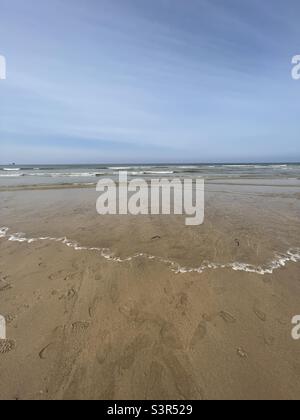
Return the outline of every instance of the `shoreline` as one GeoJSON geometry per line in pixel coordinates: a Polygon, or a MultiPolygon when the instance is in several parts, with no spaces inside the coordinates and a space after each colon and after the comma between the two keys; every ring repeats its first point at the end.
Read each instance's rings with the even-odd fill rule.
{"type": "Polygon", "coordinates": [[[14,400],[139,399],[143,400],[284,399],[298,399],[300,389],[299,342],[293,340],[291,320],[299,310],[300,235],[299,224],[300,200],[295,188],[243,184],[238,186],[229,183],[224,186],[208,185],[206,197],[206,215],[204,224],[196,227],[186,227],[181,216],[99,216],[96,212],[97,191],[92,188],[71,188],[1,192],[0,217],[1,221],[0,238],[0,312],[7,322],[7,339],[0,343],[0,398],[14,400]],[[298,252],[290,255],[286,251],[292,248],[298,252]],[[260,267],[270,271],[263,276],[260,267]]]}
{"type": "MultiPolygon", "coordinates": [[[[272,178],[249,178],[245,177],[238,180],[237,182],[236,178],[204,178],[205,184],[209,185],[230,186],[255,187],[284,188],[300,188],[300,178],[290,178],[286,179],[280,178],[283,182],[278,183],[272,178]],[[247,181],[255,179],[257,183],[247,181]],[[274,182],[265,182],[269,180],[274,182]],[[261,183],[257,181],[264,181],[261,183]]],[[[40,184],[8,186],[0,186],[0,192],[40,191],[48,190],[71,189],[89,189],[96,188],[98,182],[91,182],[87,183],[74,183],[40,184]]],[[[149,186],[151,183],[151,179],[144,179],[149,186]]],[[[118,178],[115,178],[115,182],[117,186],[119,185],[118,178]]],[[[175,177],[183,181],[184,177],[175,177]]],[[[161,178],[169,180],[174,178],[167,178],[161,178]]],[[[201,180],[204,177],[198,176],[201,180]]],[[[194,180],[198,178],[190,178],[194,180]]],[[[157,178],[152,178],[156,180],[157,178]]]]}
{"type": "Polygon", "coordinates": [[[181,274],[194,273],[203,274],[204,271],[211,270],[218,270],[227,269],[235,271],[242,271],[254,274],[265,275],[272,275],[276,270],[284,268],[288,263],[292,263],[296,264],[300,262],[300,248],[290,249],[285,253],[283,253],[279,256],[275,254],[273,260],[256,267],[246,262],[230,262],[225,264],[213,262],[203,262],[197,267],[182,267],[178,262],[166,259],[160,256],[140,253],[122,258],[115,255],[109,248],[100,248],[84,246],[66,237],[55,238],[51,237],[29,238],[23,233],[9,233],[10,229],[6,227],[0,227],[0,240],[3,239],[12,242],[17,242],[25,244],[31,244],[41,242],[53,242],[62,244],[77,251],[83,251],[99,253],[101,257],[109,261],[120,263],[125,263],[130,262],[136,259],[145,259],[149,261],[157,261],[164,264],[170,268],[170,270],[176,274],[181,274]]]}

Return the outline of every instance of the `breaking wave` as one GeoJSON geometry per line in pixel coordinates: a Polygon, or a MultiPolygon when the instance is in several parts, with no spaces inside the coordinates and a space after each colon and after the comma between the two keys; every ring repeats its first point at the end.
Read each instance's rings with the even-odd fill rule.
{"type": "Polygon", "coordinates": [[[30,244],[44,241],[60,243],[77,251],[83,251],[98,252],[100,256],[110,261],[118,263],[125,263],[140,258],[157,261],[166,264],[173,272],[177,274],[196,273],[200,274],[207,270],[226,269],[231,269],[235,271],[242,271],[262,275],[271,274],[276,270],[284,267],[290,263],[296,263],[300,262],[300,248],[291,248],[284,254],[276,254],[273,260],[263,265],[257,266],[250,264],[241,262],[217,263],[205,261],[198,267],[185,267],[174,261],[145,253],[137,253],[132,256],[124,258],[117,257],[111,250],[106,248],[88,247],[82,246],[77,242],[64,237],[59,238],[49,237],[28,238],[24,233],[9,233],[10,229],[6,227],[2,227],[0,230],[0,238],[13,242],[25,243],[30,244]]]}

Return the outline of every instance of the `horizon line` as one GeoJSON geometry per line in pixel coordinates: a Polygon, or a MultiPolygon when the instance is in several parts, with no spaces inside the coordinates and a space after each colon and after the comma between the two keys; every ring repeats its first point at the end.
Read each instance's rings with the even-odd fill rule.
{"type": "Polygon", "coordinates": [[[98,165],[103,166],[118,166],[122,165],[126,166],[135,165],[142,166],[140,165],[151,166],[160,166],[164,165],[173,166],[189,165],[187,166],[198,165],[253,165],[258,164],[262,165],[283,164],[300,164],[300,161],[244,161],[234,161],[236,162],[228,161],[224,161],[216,162],[213,161],[209,162],[153,162],[134,162],[102,163],[98,162],[94,163],[89,163],[85,162],[81,163],[52,163],[54,162],[44,163],[0,163],[0,166],[34,166],[38,165],[43,166],[47,165],[60,166],[74,166],[72,165],[83,166],[85,165],[90,166],[94,166],[98,165]]]}

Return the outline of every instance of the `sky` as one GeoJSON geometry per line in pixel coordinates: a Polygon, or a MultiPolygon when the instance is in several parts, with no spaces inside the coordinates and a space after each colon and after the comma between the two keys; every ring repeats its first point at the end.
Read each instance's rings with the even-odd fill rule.
{"type": "Polygon", "coordinates": [[[269,162],[300,161],[299,131],[300,81],[291,79],[292,57],[300,53],[300,4],[299,0],[97,0],[0,0],[0,55],[5,57],[7,65],[7,79],[0,81],[0,163],[110,163],[269,162]]]}

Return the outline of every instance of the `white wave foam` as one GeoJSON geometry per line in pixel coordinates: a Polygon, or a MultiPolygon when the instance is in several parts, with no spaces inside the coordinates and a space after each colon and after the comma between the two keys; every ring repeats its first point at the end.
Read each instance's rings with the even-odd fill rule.
{"type": "Polygon", "coordinates": [[[0,230],[0,237],[12,242],[26,243],[31,244],[37,242],[47,241],[61,243],[77,251],[84,251],[97,252],[106,260],[118,263],[125,263],[140,258],[144,258],[152,261],[155,260],[169,266],[172,271],[177,274],[196,273],[200,274],[207,270],[226,269],[231,269],[235,271],[241,271],[261,275],[272,274],[276,270],[284,267],[289,263],[296,263],[300,262],[300,248],[289,249],[286,254],[275,255],[274,260],[262,266],[255,266],[250,264],[239,262],[225,263],[203,262],[201,266],[197,267],[182,267],[179,263],[165,258],[144,253],[140,253],[124,258],[117,257],[110,249],[106,248],[89,247],[81,246],[78,242],[70,240],[65,237],[58,238],[50,237],[28,238],[24,233],[9,233],[10,228],[2,227],[0,230]]]}
{"type": "Polygon", "coordinates": [[[21,177],[25,175],[17,172],[13,172],[15,173],[4,174],[0,174],[0,178],[16,177],[21,177]]]}
{"type": "Polygon", "coordinates": [[[160,175],[158,174],[164,175],[169,174],[173,174],[176,172],[172,171],[145,171],[145,174],[155,175],[156,174],[160,175]]]}
{"type": "Polygon", "coordinates": [[[68,177],[73,178],[77,178],[86,177],[84,178],[91,177],[95,177],[99,175],[104,175],[105,173],[94,172],[90,172],[82,173],[83,172],[77,173],[70,173],[64,172],[66,173],[44,172],[38,172],[38,170],[34,171],[36,172],[31,172],[24,174],[17,174],[19,173],[13,174],[8,174],[0,175],[0,177],[15,176],[37,177],[60,178],[68,177]]]}
{"type": "Polygon", "coordinates": [[[288,167],[288,165],[286,164],[281,164],[283,165],[278,164],[276,165],[271,165],[269,166],[273,169],[287,169],[288,167]]]}
{"type": "Polygon", "coordinates": [[[47,175],[54,178],[63,177],[95,177],[99,174],[98,173],[92,172],[88,172],[84,173],[53,173],[45,174],[46,177],[47,175]]]}
{"type": "Polygon", "coordinates": [[[95,184],[95,182],[89,182],[87,183],[73,183],[70,185],[77,186],[94,186],[95,184]]]}
{"type": "MultiPolygon", "coordinates": [[[[196,169],[200,168],[198,169],[205,167],[202,165],[188,165],[184,166],[180,165],[181,166],[176,166],[176,168],[181,169],[196,169]]],[[[213,167],[215,166],[210,166],[213,167]]]]}
{"type": "Polygon", "coordinates": [[[4,228],[0,228],[0,238],[6,237],[7,233],[9,230],[9,228],[3,227],[4,228]]]}
{"type": "MultiPolygon", "coordinates": [[[[171,175],[175,173],[174,171],[132,171],[127,173],[129,174],[128,175],[134,176],[147,175],[171,175]]],[[[114,172],[113,175],[119,175],[119,173],[118,172],[114,172]]]]}
{"type": "Polygon", "coordinates": [[[20,168],[3,168],[4,171],[20,171],[20,168]]]}
{"type": "Polygon", "coordinates": [[[110,167],[107,169],[114,170],[127,170],[132,168],[130,167],[110,167]]]}

